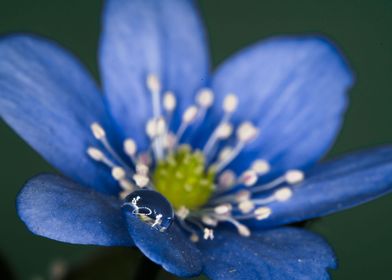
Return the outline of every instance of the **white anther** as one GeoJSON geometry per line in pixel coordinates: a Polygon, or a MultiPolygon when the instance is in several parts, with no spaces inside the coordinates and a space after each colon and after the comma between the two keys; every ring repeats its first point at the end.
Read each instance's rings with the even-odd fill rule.
{"type": "Polygon", "coordinates": [[[276,191],[275,190],[274,196],[276,200],[281,202],[286,201],[291,198],[292,194],[292,190],[290,188],[286,187],[284,188],[282,188],[276,191]]]}
{"type": "Polygon", "coordinates": [[[235,111],[237,107],[238,103],[238,99],[236,95],[234,94],[229,94],[224,98],[223,105],[223,110],[227,113],[231,113],[235,111]]]}
{"type": "Polygon", "coordinates": [[[200,90],[196,97],[196,103],[201,107],[205,108],[209,108],[213,103],[214,99],[214,95],[211,89],[205,88],[201,90],[200,90]]]}
{"type": "Polygon", "coordinates": [[[87,154],[93,159],[96,161],[102,161],[105,157],[103,153],[98,149],[93,147],[89,147],[87,150],[87,154]]]}
{"type": "Polygon", "coordinates": [[[234,148],[226,146],[228,147],[224,147],[219,154],[219,159],[220,161],[224,161],[228,158],[229,158],[233,151],[233,149],[234,148]]]}
{"type": "Polygon", "coordinates": [[[242,224],[238,224],[237,227],[237,229],[240,235],[245,237],[249,237],[251,234],[251,232],[248,227],[242,224]]]}
{"type": "Polygon", "coordinates": [[[190,237],[190,240],[195,243],[199,241],[199,237],[196,233],[192,233],[190,237]]]}
{"type": "Polygon", "coordinates": [[[245,200],[241,202],[238,206],[241,212],[246,214],[247,213],[251,212],[254,208],[255,207],[254,203],[250,200],[245,200]]]}
{"type": "Polygon", "coordinates": [[[231,124],[227,122],[224,122],[218,126],[216,131],[216,135],[218,139],[227,139],[232,134],[233,128],[231,124]]]}
{"type": "Polygon", "coordinates": [[[124,150],[127,155],[132,157],[136,154],[137,150],[137,146],[135,141],[132,139],[126,139],[123,144],[123,146],[124,150]]]}
{"type": "Polygon", "coordinates": [[[235,200],[240,203],[241,202],[245,201],[250,199],[251,195],[251,192],[247,190],[242,190],[238,192],[235,195],[235,200]]]}
{"type": "Polygon", "coordinates": [[[236,176],[234,172],[230,170],[226,170],[219,176],[218,181],[219,186],[225,189],[230,187],[234,185],[236,181],[236,176]]]}
{"type": "Polygon", "coordinates": [[[138,163],[136,166],[136,171],[137,173],[145,176],[148,175],[149,169],[150,168],[146,165],[141,163],[138,163]]]}
{"type": "Polygon", "coordinates": [[[103,128],[99,123],[95,122],[93,123],[92,123],[90,127],[93,134],[95,138],[99,140],[105,138],[106,134],[104,129],[103,128]]]}
{"type": "Polygon", "coordinates": [[[184,123],[190,123],[194,121],[197,115],[198,111],[197,107],[195,106],[191,106],[187,108],[182,117],[184,123]]]}
{"type": "Polygon", "coordinates": [[[240,142],[248,142],[252,140],[257,136],[258,132],[258,130],[252,123],[248,122],[244,122],[238,127],[237,132],[237,137],[240,142]]]}
{"type": "Polygon", "coordinates": [[[188,216],[190,212],[189,209],[183,206],[181,206],[176,212],[176,214],[180,219],[185,220],[188,216]]]}
{"type": "Polygon", "coordinates": [[[251,169],[255,171],[258,175],[262,175],[268,173],[270,171],[270,167],[269,163],[265,160],[257,160],[253,162],[251,166],[251,169]]]}
{"type": "Polygon", "coordinates": [[[139,163],[144,164],[148,166],[150,165],[152,160],[149,154],[147,153],[149,152],[145,152],[140,154],[139,153],[138,159],[139,163]]]}
{"type": "Polygon", "coordinates": [[[257,181],[258,180],[258,176],[256,172],[255,171],[251,169],[244,172],[241,176],[241,181],[245,186],[250,187],[254,185],[257,181]]]}
{"type": "Polygon", "coordinates": [[[151,138],[154,138],[157,134],[157,124],[155,120],[153,119],[149,119],[151,120],[148,120],[146,127],[146,131],[147,135],[151,138]]]}
{"type": "Polygon", "coordinates": [[[143,188],[148,185],[149,181],[149,178],[143,175],[139,174],[135,174],[133,177],[134,180],[137,185],[141,188],[143,188]]]}
{"type": "Polygon", "coordinates": [[[268,207],[259,207],[254,211],[255,217],[258,220],[262,220],[268,218],[271,214],[272,212],[270,208],[268,207]]]}
{"type": "Polygon", "coordinates": [[[161,117],[156,120],[156,133],[157,135],[161,135],[165,134],[166,130],[166,123],[164,119],[164,118],[161,117]]]}
{"type": "Polygon", "coordinates": [[[172,133],[173,132],[168,132],[164,140],[164,144],[166,148],[171,149],[173,149],[177,141],[176,137],[177,136],[172,133]]]}
{"type": "Polygon", "coordinates": [[[201,217],[201,221],[205,224],[213,227],[217,226],[218,222],[217,220],[208,215],[204,215],[201,217]]]}
{"type": "Polygon", "coordinates": [[[232,209],[232,205],[230,204],[223,204],[219,205],[214,208],[214,212],[219,215],[225,215],[229,213],[232,209]]]}
{"type": "Polygon", "coordinates": [[[160,82],[157,76],[153,74],[149,74],[151,75],[148,75],[146,83],[149,90],[153,93],[159,92],[161,88],[160,82]]]}
{"type": "Polygon", "coordinates": [[[214,238],[214,233],[213,229],[205,228],[204,229],[204,234],[203,238],[206,240],[210,239],[211,240],[215,239],[214,238]]]}
{"type": "Polygon", "coordinates": [[[285,177],[286,182],[290,184],[297,184],[304,180],[304,173],[302,171],[298,170],[290,170],[286,172],[285,177]]]}
{"type": "Polygon", "coordinates": [[[177,101],[175,95],[170,91],[169,91],[165,93],[163,99],[163,106],[166,111],[170,112],[174,111],[174,110],[176,106],[177,101]]]}
{"type": "Polygon", "coordinates": [[[122,167],[116,166],[112,168],[111,173],[114,179],[117,180],[121,180],[125,178],[126,174],[125,170],[122,167]]]}
{"type": "Polygon", "coordinates": [[[120,179],[122,180],[119,180],[120,187],[124,190],[128,191],[132,191],[136,188],[135,187],[129,180],[125,179],[120,179]]]}

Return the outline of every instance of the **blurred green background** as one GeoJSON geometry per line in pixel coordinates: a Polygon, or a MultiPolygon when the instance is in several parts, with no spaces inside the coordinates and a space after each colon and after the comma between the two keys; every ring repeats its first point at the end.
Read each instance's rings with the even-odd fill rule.
{"type": "MultiPolygon", "coordinates": [[[[208,29],[214,66],[234,52],[256,41],[275,34],[321,33],[330,37],[342,48],[357,75],[357,82],[351,93],[351,103],[343,129],[329,157],[360,148],[392,142],[392,94],[391,90],[392,74],[392,0],[369,1],[349,0],[343,1],[289,0],[283,1],[237,0],[213,1],[203,0],[199,4],[208,29]]],[[[0,167],[1,173],[0,218],[1,223],[0,240],[0,253],[20,279],[45,279],[52,262],[59,260],[72,264],[89,256],[97,248],[68,245],[34,236],[27,231],[16,215],[14,203],[16,195],[25,180],[39,172],[53,169],[1,122],[0,127],[0,167]]],[[[389,216],[392,212],[392,195],[350,210],[324,218],[313,226],[314,230],[323,234],[333,246],[340,260],[340,268],[332,273],[334,279],[392,279],[392,220],[389,216]]],[[[100,25],[101,1],[15,0],[0,0],[0,33],[23,31],[39,33],[54,39],[77,54],[98,79],[96,54],[100,25]]],[[[160,278],[169,277],[164,272],[160,278]]]]}

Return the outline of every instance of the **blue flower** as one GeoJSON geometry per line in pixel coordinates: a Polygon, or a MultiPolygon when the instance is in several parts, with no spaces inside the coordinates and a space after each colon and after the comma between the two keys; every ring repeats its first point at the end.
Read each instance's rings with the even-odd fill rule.
{"type": "Polygon", "coordinates": [[[99,53],[102,87],[98,87],[86,70],[72,55],[50,40],[23,34],[6,36],[0,39],[0,112],[4,121],[49,162],[66,176],[43,174],[28,181],[17,198],[17,211],[29,230],[38,235],[69,243],[109,246],[137,246],[145,255],[171,273],[185,277],[204,273],[212,279],[329,279],[327,269],[336,267],[333,251],[322,238],[306,230],[289,226],[294,223],[330,214],[368,201],[390,192],[392,185],[392,147],[383,147],[352,154],[333,161],[313,166],[331,146],[341,126],[347,103],[347,92],[353,82],[352,74],[338,50],[326,39],[319,37],[278,37],[260,42],[236,54],[211,74],[204,30],[192,0],[108,0],[105,4],[99,53]]]}

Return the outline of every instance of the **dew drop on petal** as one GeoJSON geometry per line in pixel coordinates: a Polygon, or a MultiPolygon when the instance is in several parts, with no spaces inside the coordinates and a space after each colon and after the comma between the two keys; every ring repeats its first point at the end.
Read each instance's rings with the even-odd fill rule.
{"type": "Polygon", "coordinates": [[[123,207],[140,220],[154,228],[162,232],[168,229],[172,223],[174,219],[174,212],[172,207],[168,200],[162,195],[158,192],[151,190],[137,190],[128,195],[123,203],[123,207]]]}

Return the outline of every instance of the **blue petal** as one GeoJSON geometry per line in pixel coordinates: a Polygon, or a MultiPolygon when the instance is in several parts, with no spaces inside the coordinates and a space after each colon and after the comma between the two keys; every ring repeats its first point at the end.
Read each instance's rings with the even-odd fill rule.
{"type": "Polygon", "coordinates": [[[392,147],[382,147],[352,154],[331,162],[320,165],[311,172],[303,183],[293,188],[293,196],[288,200],[284,202],[278,202],[268,205],[272,209],[272,213],[268,219],[256,223],[255,226],[262,227],[269,227],[301,221],[322,216],[346,209],[372,200],[388,193],[392,191],[392,147]]]}
{"type": "Polygon", "coordinates": [[[133,239],[136,246],[150,259],[160,265],[169,272],[181,277],[188,277],[195,276],[201,273],[202,268],[201,257],[201,253],[178,226],[174,222],[166,231],[161,232],[141,221],[125,209],[124,211],[124,215],[127,219],[129,232],[133,239]]]}
{"type": "Polygon", "coordinates": [[[58,176],[49,174],[41,175],[29,180],[17,197],[17,210],[20,217],[29,229],[35,234],[59,241],[76,244],[90,244],[108,246],[131,246],[133,243],[127,231],[125,222],[122,217],[120,206],[120,202],[114,197],[108,196],[80,186],[68,180],[58,176]]]}
{"type": "MultiPolygon", "coordinates": [[[[281,171],[291,168],[304,168],[314,163],[328,150],[341,126],[342,117],[347,105],[346,93],[352,82],[352,75],[340,54],[331,43],[324,39],[316,37],[277,37],[257,44],[235,55],[220,67],[212,81],[212,85],[217,95],[216,100],[219,105],[227,93],[233,92],[237,94],[239,99],[239,107],[233,118],[235,123],[250,120],[260,128],[260,136],[248,149],[239,156],[232,166],[235,170],[244,170],[255,157],[265,158],[270,161],[275,172],[281,171]]],[[[218,105],[212,115],[219,119],[223,113],[218,105]]]]}
{"type": "Polygon", "coordinates": [[[204,32],[200,19],[194,6],[194,1],[188,0],[107,0],[103,20],[103,29],[100,50],[100,64],[103,83],[110,108],[115,119],[126,135],[135,138],[140,146],[146,147],[145,125],[148,118],[152,117],[151,95],[146,89],[146,79],[149,74],[156,74],[162,82],[163,90],[171,90],[178,94],[180,111],[191,102],[195,91],[206,82],[208,76],[209,62],[204,32]]]}
{"type": "Polygon", "coordinates": [[[36,37],[24,35],[15,35],[2,38],[0,42],[0,116],[28,143],[56,168],[79,183],[104,192],[112,193],[118,190],[115,183],[106,169],[92,161],[86,154],[87,146],[96,144],[89,127],[92,122],[96,121],[101,122],[104,126],[108,127],[108,117],[105,111],[103,101],[95,84],[89,75],[77,60],[54,43],[36,37]]]}
{"type": "Polygon", "coordinates": [[[336,267],[334,253],[326,242],[319,236],[303,229],[291,228],[287,227],[265,231],[253,232],[249,238],[239,236],[235,231],[225,230],[217,230],[215,233],[215,239],[211,241],[203,241],[198,245],[203,254],[204,266],[204,273],[210,278],[215,280],[238,279],[257,280],[261,279],[266,280],[307,279],[311,280],[318,279],[330,279],[326,269],[336,267]]]}

